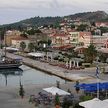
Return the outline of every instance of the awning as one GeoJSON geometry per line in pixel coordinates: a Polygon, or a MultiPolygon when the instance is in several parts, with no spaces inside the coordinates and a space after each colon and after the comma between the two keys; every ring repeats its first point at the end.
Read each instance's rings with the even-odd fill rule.
{"type": "Polygon", "coordinates": [[[32,53],[28,53],[28,56],[41,57],[45,56],[45,54],[43,53],[38,53],[34,52],[32,53]]]}
{"type": "Polygon", "coordinates": [[[79,103],[79,105],[84,107],[87,108],[108,108],[108,103],[104,101],[99,100],[101,99],[95,98],[94,99],[82,102],[79,103]]]}
{"type": "Polygon", "coordinates": [[[63,90],[56,87],[50,87],[48,88],[44,88],[43,90],[47,92],[53,94],[51,95],[56,95],[56,93],[59,95],[69,95],[71,94],[63,90]]]}

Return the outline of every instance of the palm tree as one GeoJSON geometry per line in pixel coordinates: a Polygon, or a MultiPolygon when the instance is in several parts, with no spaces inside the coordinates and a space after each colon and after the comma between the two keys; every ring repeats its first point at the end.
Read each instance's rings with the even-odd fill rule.
{"type": "Polygon", "coordinates": [[[25,42],[21,42],[20,45],[21,50],[24,52],[24,50],[26,47],[26,43],[25,42]]]}
{"type": "Polygon", "coordinates": [[[86,49],[84,53],[86,63],[87,62],[92,63],[96,56],[97,56],[97,52],[95,46],[93,44],[89,44],[91,45],[86,49]]]}
{"type": "Polygon", "coordinates": [[[33,51],[35,47],[33,43],[29,43],[28,46],[29,52],[32,52],[33,51]]]}

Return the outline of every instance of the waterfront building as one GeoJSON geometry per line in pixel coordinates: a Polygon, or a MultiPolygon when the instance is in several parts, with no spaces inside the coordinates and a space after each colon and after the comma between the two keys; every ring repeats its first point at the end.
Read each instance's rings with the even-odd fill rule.
{"type": "Polygon", "coordinates": [[[70,44],[70,38],[68,34],[64,33],[56,33],[57,34],[53,34],[51,37],[52,42],[52,46],[55,47],[64,46],[70,44]]]}
{"type": "Polygon", "coordinates": [[[108,27],[108,22],[97,22],[95,23],[96,27],[108,27]]]}
{"type": "Polygon", "coordinates": [[[27,38],[21,37],[21,36],[16,38],[12,38],[12,46],[16,48],[20,49],[20,43],[23,42],[27,45],[26,46],[25,50],[28,50],[28,45],[30,42],[31,41],[27,38]]]}
{"type": "Polygon", "coordinates": [[[52,46],[55,47],[65,46],[70,45],[74,47],[79,46],[86,46],[86,47],[90,45],[92,38],[91,32],[81,32],[70,30],[68,31],[63,31],[55,33],[53,33],[50,35],[52,42],[52,46]]]}
{"type": "Polygon", "coordinates": [[[8,30],[7,32],[6,30],[5,37],[6,45],[9,46],[11,46],[12,42],[12,38],[18,38],[20,36],[21,32],[17,30],[8,30]]]}
{"type": "Polygon", "coordinates": [[[40,41],[44,41],[47,42],[49,38],[45,33],[36,33],[33,35],[29,35],[28,38],[31,44],[32,43],[34,43],[37,47],[40,41]]]}
{"type": "Polygon", "coordinates": [[[107,44],[108,42],[108,36],[106,35],[101,35],[103,36],[99,35],[93,35],[92,40],[93,45],[96,47],[107,47],[108,48],[107,44]]]}
{"type": "Polygon", "coordinates": [[[70,43],[74,46],[89,46],[91,42],[92,37],[91,32],[69,32],[70,36],[70,43]]]}

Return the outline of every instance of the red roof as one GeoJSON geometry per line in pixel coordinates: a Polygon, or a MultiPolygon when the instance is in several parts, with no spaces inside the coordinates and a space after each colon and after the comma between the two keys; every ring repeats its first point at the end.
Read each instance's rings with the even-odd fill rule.
{"type": "Polygon", "coordinates": [[[108,26],[108,22],[96,22],[96,26],[101,26],[101,24],[103,24],[107,26],[108,26]]]}
{"type": "Polygon", "coordinates": [[[84,38],[84,36],[91,36],[91,32],[78,32],[80,33],[80,37],[84,38]]]}
{"type": "Polygon", "coordinates": [[[52,47],[55,49],[59,49],[64,50],[62,49],[66,50],[65,49],[73,48],[73,46],[71,45],[64,45],[60,46],[56,46],[52,47]]]}
{"type": "Polygon", "coordinates": [[[59,36],[60,37],[66,37],[68,35],[63,33],[58,34],[60,33],[52,35],[55,37],[59,36]]]}

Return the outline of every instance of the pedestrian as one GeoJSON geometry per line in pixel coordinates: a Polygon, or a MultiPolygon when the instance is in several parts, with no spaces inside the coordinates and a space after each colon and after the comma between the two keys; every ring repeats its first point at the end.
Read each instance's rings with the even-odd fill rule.
{"type": "Polygon", "coordinates": [[[58,88],[60,88],[60,81],[56,81],[57,87],[58,88]]]}
{"type": "Polygon", "coordinates": [[[79,93],[80,89],[79,85],[79,81],[76,81],[75,90],[76,88],[77,95],[79,93]]]}

